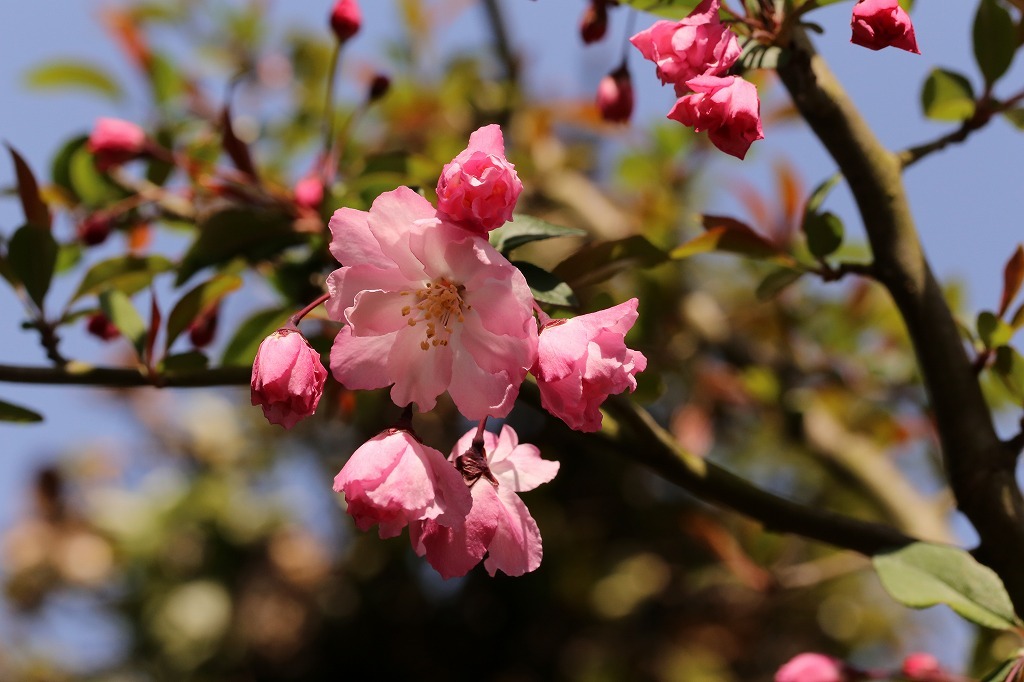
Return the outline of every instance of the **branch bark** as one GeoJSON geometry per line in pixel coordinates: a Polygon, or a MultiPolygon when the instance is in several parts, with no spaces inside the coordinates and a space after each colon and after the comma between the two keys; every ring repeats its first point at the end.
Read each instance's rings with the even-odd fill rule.
{"type": "Polygon", "coordinates": [[[974,526],[981,540],[975,556],[995,570],[1003,580],[1019,613],[1024,611],[1024,562],[1019,561],[1024,544],[1024,499],[1014,477],[1014,460],[996,434],[988,408],[943,293],[931,271],[919,241],[902,182],[900,158],[882,146],[833,74],[803,33],[794,33],[788,61],[779,67],[779,73],[798,110],[837,163],[853,192],[874,256],[874,275],[889,291],[905,323],[914,346],[939,433],[946,472],[959,507],[974,526]]]}

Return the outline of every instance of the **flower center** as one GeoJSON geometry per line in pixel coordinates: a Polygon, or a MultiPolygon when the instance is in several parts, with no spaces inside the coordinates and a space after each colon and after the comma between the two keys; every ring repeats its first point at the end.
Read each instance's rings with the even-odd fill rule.
{"type": "Polygon", "coordinates": [[[428,283],[421,289],[414,291],[402,291],[401,296],[415,296],[415,303],[402,307],[402,315],[407,318],[408,325],[414,327],[422,324],[424,328],[424,337],[420,345],[423,350],[428,350],[432,347],[447,346],[455,322],[464,322],[464,312],[473,308],[463,300],[464,286],[454,283],[441,276],[428,283]]]}

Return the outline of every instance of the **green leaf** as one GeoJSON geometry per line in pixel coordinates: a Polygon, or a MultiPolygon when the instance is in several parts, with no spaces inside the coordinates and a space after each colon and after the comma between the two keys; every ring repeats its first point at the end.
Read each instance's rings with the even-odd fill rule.
{"type": "Polygon", "coordinates": [[[82,142],[70,152],[67,161],[67,181],[73,195],[82,203],[90,208],[102,208],[128,196],[128,192],[115,184],[95,166],[95,156],[87,148],[85,137],[82,142]]]}
{"type": "Polygon", "coordinates": [[[59,245],[58,255],[55,267],[55,272],[59,275],[70,270],[80,263],[83,255],[83,249],[81,244],[76,242],[72,242],[59,245]]]}
{"type": "Polygon", "coordinates": [[[158,365],[158,369],[161,373],[166,372],[195,371],[205,369],[209,366],[209,360],[205,354],[197,350],[193,350],[188,352],[171,355],[164,358],[158,365]]]}
{"type": "Polygon", "coordinates": [[[516,248],[530,242],[558,237],[587,235],[584,230],[556,225],[528,215],[515,214],[512,221],[490,232],[489,241],[496,250],[506,255],[516,248]]]}
{"type": "Polygon", "coordinates": [[[1015,628],[1017,621],[1011,601],[999,577],[989,568],[979,563],[966,552],[954,547],[918,542],[889,553],[875,555],[872,560],[883,585],[893,598],[905,605],[914,608],[925,608],[939,604],[946,604],[963,617],[982,626],[1003,630],[1015,628]]]}
{"type": "Polygon", "coordinates": [[[752,228],[738,220],[726,217],[705,215],[702,222],[706,232],[672,250],[669,255],[673,259],[687,258],[693,255],[715,251],[737,253],[755,258],[766,258],[781,255],[780,249],[767,238],[758,233],[752,228]]]}
{"type": "Polygon", "coordinates": [[[627,238],[594,244],[583,247],[560,263],[554,270],[553,274],[568,283],[572,288],[577,290],[606,280],[626,269],[654,267],[667,261],[668,255],[642,236],[636,235],[627,238]]]}
{"type": "Polygon", "coordinates": [[[55,271],[59,247],[48,229],[31,225],[24,225],[15,232],[8,245],[7,259],[12,273],[24,286],[31,299],[41,308],[55,271]]]}
{"type": "Polygon", "coordinates": [[[78,89],[97,94],[113,101],[120,101],[123,97],[123,92],[118,83],[103,69],[77,59],[60,59],[47,62],[31,69],[25,74],[25,85],[30,88],[56,90],[78,89]]]}
{"type": "Polygon", "coordinates": [[[221,210],[203,218],[198,224],[199,234],[184,257],[178,273],[176,285],[181,285],[197,272],[206,267],[225,263],[237,257],[241,257],[252,263],[275,255],[283,249],[306,241],[307,237],[294,231],[291,217],[283,211],[238,206],[221,210]]]}
{"type": "Polygon", "coordinates": [[[1015,25],[1009,12],[996,0],[981,0],[976,13],[973,26],[973,46],[976,60],[988,86],[994,83],[1008,70],[1017,48],[1017,39],[1015,25]]]}
{"type": "Polygon", "coordinates": [[[841,172],[836,172],[817,186],[810,195],[805,206],[805,214],[818,212],[818,211],[833,188],[842,180],[843,176],[841,172]]]}
{"type": "Polygon", "coordinates": [[[101,292],[99,299],[101,310],[120,332],[126,338],[131,342],[140,358],[143,356],[147,337],[147,326],[135,308],[128,296],[121,291],[112,289],[101,292]]]}
{"type": "Polygon", "coordinates": [[[976,104],[973,89],[967,78],[955,72],[936,68],[930,72],[924,84],[921,96],[922,105],[925,116],[934,120],[959,122],[970,118],[975,112],[976,104]]]}
{"type": "Polygon", "coordinates": [[[1024,130],[1024,109],[1020,108],[1014,108],[1002,112],[1002,114],[1006,120],[1019,130],[1024,130]]]}
{"type": "Polygon", "coordinates": [[[1024,358],[1012,347],[1003,345],[996,348],[996,359],[992,366],[993,370],[1005,385],[1007,389],[1018,403],[1024,404],[1024,358]]]}
{"type": "Polygon", "coordinates": [[[978,316],[976,324],[978,335],[985,347],[990,349],[1005,345],[1010,341],[1014,331],[1010,326],[990,311],[983,311],[978,316]]]}
{"type": "Polygon", "coordinates": [[[40,194],[37,180],[27,163],[23,158],[10,144],[6,145],[14,163],[18,193],[27,223],[42,228],[50,229],[52,223],[52,218],[48,207],[40,194]]]}
{"type": "Polygon", "coordinates": [[[182,297],[175,306],[168,317],[166,347],[169,349],[178,336],[187,329],[192,322],[218,304],[227,294],[240,288],[242,284],[242,278],[235,275],[218,275],[194,288],[182,297]]]}
{"type": "Polygon", "coordinates": [[[521,271],[530,287],[535,299],[539,302],[566,307],[577,307],[578,301],[570,286],[561,279],[550,272],[530,263],[521,261],[514,261],[511,263],[521,271]]]}
{"type": "Polygon", "coordinates": [[[842,245],[844,234],[844,227],[840,217],[830,212],[812,213],[805,215],[802,225],[806,238],[808,249],[814,257],[820,260],[832,254],[842,245]]]}
{"type": "Polygon", "coordinates": [[[760,301],[769,300],[775,297],[805,274],[805,271],[786,267],[782,267],[772,271],[766,276],[758,286],[756,290],[756,296],[760,301]]]}
{"type": "Polygon", "coordinates": [[[771,46],[763,44],[751,38],[747,38],[743,46],[737,61],[744,69],[775,69],[782,64],[788,57],[788,53],[778,46],[771,46]]]}
{"type": "Polygon", "coordinates": [[[272,308],[255,313],[239,326],[235,334],[228,343],[221,360],[221,364],[225,366],[241,366],[252,365],[261,342],[268,336],[278,329],[285,325],[292,312],[282,308],[272,308]]]}
{"type": "Polygon", "coordinates": [[[1013,656],[1003,661],[999,666],[988,673],[980,682],[1007,682],[1010,675],[1018,664],[1022,656],[1024,656],[1024,651],[1018,650],[1013,656]]]}
{"type": "Polygon", "coordinates": [[[647,12],[663,17],[671,19],[680,19],[688,15],[699,4],[699,0],[623,0],[623,4],[631,6],[639,10],[647,12]]]}
{"type": "Polygon", "coordinates": [[[30,409],[0,400],[0,422],[27,423],[37,423],[43,421],[42,415],[30,409]]]}
{"type": "Polygon", "coordinates": [[[99,262],[89,269],[72,298],[71,303],[87,295],[96,294],[105,289],[116,289],[126,294],[131,295],[149,286],[155,275],[173,269],[173,263],[163,256],[157,255],[142,257],[129,255],[114,258],[99,262]]]}

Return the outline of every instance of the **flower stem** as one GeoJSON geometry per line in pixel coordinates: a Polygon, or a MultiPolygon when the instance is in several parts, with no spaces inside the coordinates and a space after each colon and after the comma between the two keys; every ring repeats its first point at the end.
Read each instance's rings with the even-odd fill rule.
{"type": "Polygon", "coordinates": [[[308,305],[294,314],[289,319],[289,325],[293,326],[297,326],[302,319],[313,310],[324,302],[329,299],[329,294],[325,293],[320,296],[308,305]]]}
{"type": "Polygon", "coordinates": [[[487,418],[486,416],[479,421],[476,432],[473,439],[472,444],[474,450],[482,454],[483,452],[483,445],[484,441],[483,438],[486,427],[487,418]]]}

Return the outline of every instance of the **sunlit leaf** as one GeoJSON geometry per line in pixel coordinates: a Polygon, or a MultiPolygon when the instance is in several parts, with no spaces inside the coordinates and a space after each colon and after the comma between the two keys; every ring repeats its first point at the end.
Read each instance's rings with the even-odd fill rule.
{"type": "Polygon", "coordinates": [[[936,68],[930,72],[924,84],[921,96],[922,105],[925,116],[934,120],[958,122],[970,118],[974,113],[976,105],[974,92],[969,80],[960,74],[950,71],[936,68]]]}
{"type": "Polygon", "coordinates": [[[996,0],[980,0],[973,24],[973,46],[975,57],[987,85],[991,85],[1007,72],[1017,48],[1017,40],[1015,24],[1009,12],[996,0]]]}
{"type": "Polygon", "coordinates": [[[126,338],[131,342],[139,357],[143,358],[147,334],[147,326],[127,295],[117,290],[106,290],[100,294],[99,298],[101,310],[120,332],[126,338]]]}
{"type": "Polygon", "coordinates": [[[987,311],[983,311],[978,316],[976,326],[979,337],[986,348],[994,348],[1004,345],[1008,343],[1013,334],[1013,329],[1001,319],[991,312],[987,311]]]}
{"type": "Polygon", "coordinates": [[[840,217],[830,212],[810,213],[806,215],[802,224],[802,228],[806,237],[808,249],[815,258],[822,259],[832,254],[842,245],[844,234],[844,227],[840,217]]]}
{"type": "Polygon", "coordinates": [[[96,264],[88,270],[72,298],[72,302],[85,296],[96,294],[105,289],[116,289],[130,296],[150,285],[155,275],[173,269],[173,263],[163,256],[155,255],[143,257],[129,255],[112,258],[96,264]]]}
{"type": "Polygon", "coordinates": [[[119,84],[102,68],[78,59],[60,59],[47,62],[29,70],[25,77],[25,83],[28,87],[36,89],[60,90],[77,89],[93,93],[113,101],[120,101],[124,96],[119,84]]]}
{"type": "Polygon", "coordinates": [[[582,236],[587,233],[583,230],[556,225],[532,216],[516,214],[512,221],[490,232],[488,236],[491,244],[500,252],[506,255],[516,248],[530,242],[558,237],[575,236],[582,236]]]}
{"type": "Polygon", "coordinates": [[[285,325],[293,311],[280,308],[273,308],[256,313],[243,322],[237,329],[234,336],[228,343],[221,360],[221,364],[225,366],[244,366],[252,364],[259,346],[262,341],[273,332],[285,325]]]}
{"type": "Polygon", "coordinates": [[[770,240],[739,220],[727,217],[706,215],[702,221],[706,232],[672,250],[669,255],[674,259],[682,259],[698,254],[716,251],[736,253],[756,258],[764,258],[781,255],[781,250],[770,240]]]}
{"type": "Polygon", "coordinates": [[[168,317],[166,347],[170,348],[179,335],[184,331],[198,318],[217,305],[227,294],[240,288],[242,284],[242,278],[235,275],[218,275],[194,288],[182,297],[174,307],[168,317]]]}

